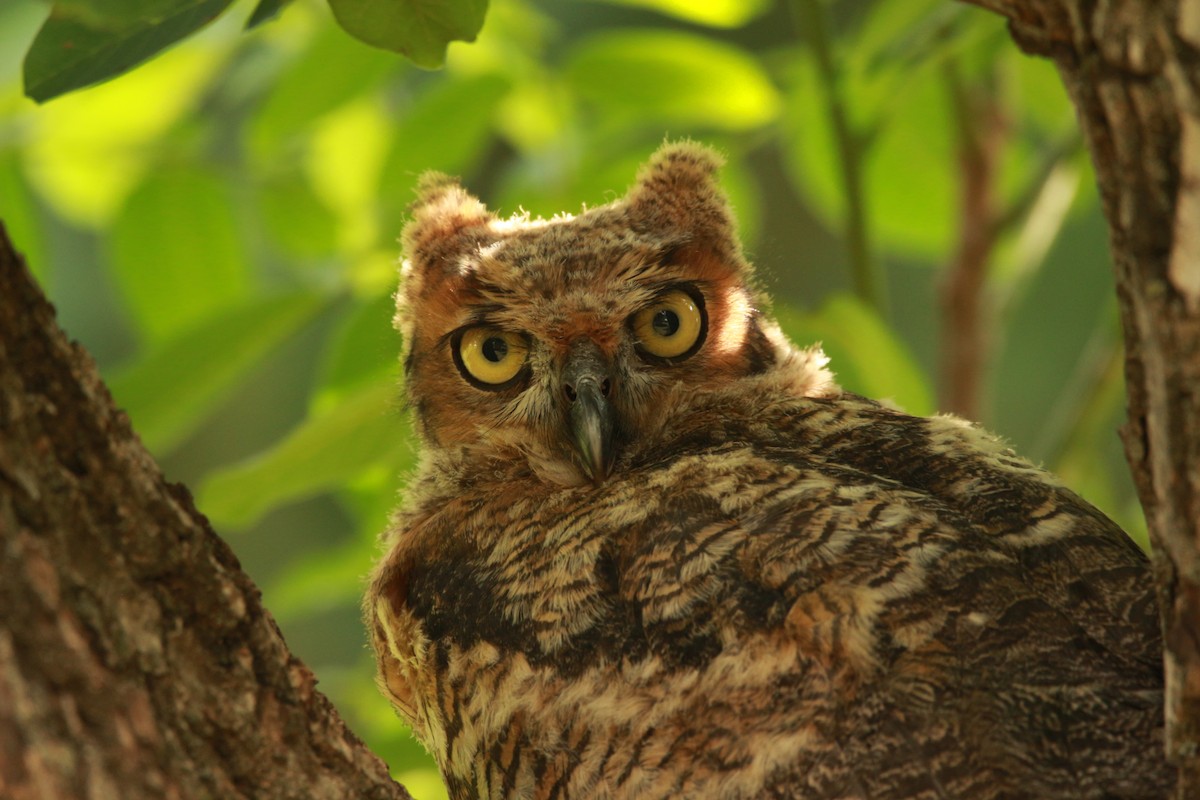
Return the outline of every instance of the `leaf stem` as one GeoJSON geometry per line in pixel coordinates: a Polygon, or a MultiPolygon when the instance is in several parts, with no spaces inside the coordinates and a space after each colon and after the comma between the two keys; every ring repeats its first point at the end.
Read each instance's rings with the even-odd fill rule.
{"type": "Polygon", "coordinates": [[[993,310],[986,301],[987,278],[997,242],[995,188],[1002,152],[1007,136],[1000,109],[989,86],[968,86],[959,73],[956,62],[952,60],[945,65],[944,76],[949,89],[958,137],[957,152],[960,169],[960,185],[958,239],[954,254],[944,273],[940,292],[942,325],[942,352],[940,409],[974,420],[981,420],[983,380],[993,352],[987,326],[993,310]]]}
{"type": "Polygon", "coordinates": [[[865,141],[851,123],[843,97],[839,70],[832,47],[829,21],[823,0],[792,0],[793,15],[802,36],[806,37],[812,49],[837,146],[840,177],[846,202],[845,237],[849,258],[852,284],[856,295],[883,318],[887,317],[886,277],[871,249],[862,161],[865,141]]]}

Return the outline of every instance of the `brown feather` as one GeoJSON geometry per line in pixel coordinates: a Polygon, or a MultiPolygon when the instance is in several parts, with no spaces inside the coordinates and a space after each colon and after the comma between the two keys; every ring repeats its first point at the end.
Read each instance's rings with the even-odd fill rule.
{"type": "Polygon", "coordinates": [[[398,318],[410,353],[407,384],[425,431],[422,461],[391,527],[365,603],[384,692],[435,756],[454,798],[862,798],[1162,797],[1174,779],[1162,756],[1160,638],[1147,560],[1101,513],[980,429],[951,417],[914,418],[838,389],[819,350],[793,348],[767,316],[735,237],[733,218],[715,182],[718,156],[685,142],[660,149],[624,200],[570,218],[495,220],[479,202],[440,176],[429,180],[404,238],[408,256],[398,318]],[[559,376],[572,340],[591,338],[612,368],[611,403],[619,423],[615,467],[599,484],[586,480],[564,434],[567,405],[559,376]],[[642,359],[628,320],[664,287],[684,284],[701,293],[709,326],[703,347],[677,364],[642,359]],[[480,320],[529,337],[528,378],[504,390],[484,391],[464,380],[452,362],[453,331],[480,320]]]}

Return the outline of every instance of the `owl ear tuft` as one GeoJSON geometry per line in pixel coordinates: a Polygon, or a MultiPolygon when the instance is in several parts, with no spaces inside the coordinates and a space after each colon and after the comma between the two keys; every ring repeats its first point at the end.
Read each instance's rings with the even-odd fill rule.
{"type": "Polygon", "coordinates": [[[415,305],[443,285],[447,277],[462,273],[467,257],[493,238],[489,225],[495,218],[480,200],[463,189],[456,179],[437,172],[426,172],[419,180],[416,191],[417,197],[411,208],[411,218],[403,228],[401,242],[404,258],[401,267],[401,287],[396,296],[397,310],[394,323],[404,338],[406,355],[411,344],[414,322],[411,311],[415,305]]]}
{"type": "Polygon", "coordinates": [[[662,145],[641,169],[635,183],[626,196],[626,201],[635,217],[643,219],[653,228],[669,227],[688,232],[692,238],[728,242],[736,249],[735,222],[726,197],[717,180],[717,175],[725,160],[713,149],[698,143],[686,140],[662,145]]]}
{"type": "Polygon", "coordinates": [[[415,270],[424,271],[434,268],[449,269],[456,265],[457,256],[476,246],[489,223],[496,219],[482,202],[462,188],[457,180],[441,173],[427,172],[419,178],[416,200],[412,206],[412,217],[402,231],[401,242],[406,258],[415,270]]]}

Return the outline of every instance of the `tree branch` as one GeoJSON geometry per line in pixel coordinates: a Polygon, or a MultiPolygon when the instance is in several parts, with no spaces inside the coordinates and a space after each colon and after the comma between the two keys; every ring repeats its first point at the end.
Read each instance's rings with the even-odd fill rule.
{"type": "Polygon", "coordinates": [[[1192,0],[1115,0],[1101,4],[1083,0],[977,0],[977,4],[1007,16],[1014,39],[1028,52],[1053,58],[1076,107],[1095,169],[1108,223],[1125,341],[1128,421],[1121,435],[1147,520],[1164,624],[1168,758],[1180,766],[1179,798],[1200,796],[1200,416],[1200,200],[1200,7],[1192,0]]]}
{"type": "Polygon", "coordinates": [[[852,284],[857,297],[886,319],[888,306],[885,273],[873,254],[867,222],[866,191],[862,168],[864,137],[855,130],[841,96],[841,84],[832,48],[826,9],[822,0],[792,0],[793,15],[802,35],[808,40],[813,51],[819,81],[826,103],[838,152],[838,166],[846,205],[845,236],[849,257],[852,284]]]}
{"type": "Polygon", "coordinates": [[[984,371],[990,349],[986,323],[990,310],[984,302],[988,270],[997,240],[995,182],[1007,133],[996,99],[983,88],[965,86],[952,61],[946,66],[945,74],[955,112],[958,141],[958,159],[961,175],[958,241],[955,253],[944,275],[941,294],[942,344],[942,373],[940,409],[974,420],[981,419],[980,397],[984,371]]]}
{"type": "Polygon", "coordinates": [[[11,799],[120,797],[124,800],[175,798],[403,798],[409,795],[389,778],[385,767],[344,725],[307,668],[292,655],[236,558],[195,509],[185,487],[167,483],[108,394],[89,356],[58,329],[51,309],[0,229],[0,796],[11,799]]]}

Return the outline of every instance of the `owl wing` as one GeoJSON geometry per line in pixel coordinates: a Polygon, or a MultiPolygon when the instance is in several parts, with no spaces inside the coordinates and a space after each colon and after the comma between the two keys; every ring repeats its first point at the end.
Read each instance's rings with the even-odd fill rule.
{"type": "Polygon", "coordinates": [[[672,498],[640,526],[633,552],[626,552],[625,594],[637,600],[646,637],[681,667],[703,668],[759,636],[776,641],[780,668],[763,665],[759,655],[760,695],[779,701],[770,709],[738,708],[734,713],[765,714],[779,730],[815,729],[791,767],[778,767],[767,782],[778,797],[1161,797],[1172,781],[1162,756],[1161,648],[1152,584],[1146,559],[1118,527],[1048,475],[1015,457],[996,440],[958,420],[910,418],[861,399],[807,400],[773,421],[770,429],[754,428],[732,438],[742,445],[725,449],[715,472],[713,456],[679,456],[672,498]]]}
{"type": "Polygon", "coordinates": [[[384,690],[440,762],[452,797],[754,797],[855,798],[1163,797],[1173,778],[1162,759],[1160,639],[1146,558],[1102,514],[982,432],[954,420],[910,418],[854,397],[782,403],[750,420],[730,406],[667,433],[660,448],[599,487],[546,492],[527,480],[500,481],[430,504],[399,520],[393,549],[377,570],[367,601],[384,690]]]}

